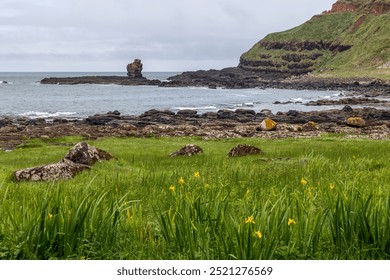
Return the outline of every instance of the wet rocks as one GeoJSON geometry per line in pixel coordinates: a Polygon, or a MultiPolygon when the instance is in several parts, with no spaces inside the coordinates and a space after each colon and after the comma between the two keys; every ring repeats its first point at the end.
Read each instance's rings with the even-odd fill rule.
{"type": "Polygon", "coordinates": [[[86,84],[102,84],[106,85],[113,84],[117,85],[130,86],[147,85],[156,86],[160,85],[161,81],[157,80],[150,80],[144,77],[116,76],[83,76],[79,77],[53,77],[45,78],[40,81],[41,84],[69,85],[86,84]]]}
{"type": "Polygon", "coordinates": [[[114,157],[109,153],[89,145],[85,142],[80,142],[71,149],[60,162],[16,171],[13,174],[13,178],[18,181],[50,181],[66,179],[71,179],[79,173],[89,168],[98,161],[108,160],[114,157]]]}
{"type": "Polygon", "coordinates": [[[334,105],[346,105],[344,104],[350,105],[371,104],[389,103],[389,102],[385,100],[381,100],[373,98],[361,97],[352,97],[350,98],[344,98],[336,100],[327,99],[323,99],[315,101],[311,101],[305,104],[307,106],[315,106],[334,105]]]}
{"type": "Polygon", "coordinates": [[[104,125],[114,120],[118,120],[121,119],[120,113],[116,111],[112,112],[109,112],[105,114],[97,114],[89,117],[85,119],[85,122],[90,125],[104,125]]]}
{"type": "Polygon", "coordinates": [[[262,152],[261,149],[258,148],[250,145],[242,144],[238,144],[238,145],[230,150],[228,154],[229,157],[242,156],[250,155],[259,154],[262,152]]]}
{"type": "Polygon", "coordinates": [[[186,145],[180,149],[170,154],[171,157],[180,156],[191,156],[203,153],[203,149],[200,147],[194,144],[188,144],[186,145]]]}
{"type": "Polygon", "coordinates": [[[9,118],[0,118],[0,128],[3,127],[7,126],[8,125],[12,124],[12,120],[9,118]]]}
{"type": "MultiPolygon", "coordinates": [[[[236,88],[277,88],[303,90],[336,90],[360,92],[365,94],[368,90],[372,93],[378,92],[389,91],[390,83],[384,80],[375,80],[367,78],[361,78],[357,79],[351,78],[331,78],[315,77],[309,74],[303,75],[293,76],[289,73],[264,71],[252,71],[250,67],[231,67],[218,70],[211,69],[211,70],[188,71],[168,78],[168,81],[161,82],[160,86],[167,87],[208,87],[213,88],[217,87],[238,89],[236,88]]],[[[295,68],[291,72],[304,72],[305,68],[299,68],[307,65],[293,62],[290,66],[295,68]]],[[[319,56],[315,51],[313,59],[319,56]]]]}

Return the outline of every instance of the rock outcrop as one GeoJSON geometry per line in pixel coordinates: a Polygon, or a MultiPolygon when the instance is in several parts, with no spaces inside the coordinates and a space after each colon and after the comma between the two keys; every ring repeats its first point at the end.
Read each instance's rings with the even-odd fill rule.
{"type": "Polygon", "coordinates": [[[86,165],[91,166],[97,162],[100,161],[108,160],[112,159],[112,155],[109,153],[93,146],[91,146],[85,142],[82,142],[78,143],[72,148],[69,151],[65,156],[63,162],[69,161],[78,164],[86,165]]]}
{"type": "Polygon", "coordinates": [[[194,144],[188,144],[186,145],[180,149],[170,154],[171,157],[180,156],[191,156],[203,153],[203,149],[200,147],[194,144]]]}
{"type": "Polygon", "coordinates": [[[132,86],[145,85],[157,86],[161,84],[161,81],[156,79],[152,80],[143,77],[142,72],[143,66],[140,59],[135,59],[134,62],[127,65],[127,76],[91,76],[69,77],[55,77],[45,78],[40,81],[41,84],[50,84],[65,85],[88,84],[111,84],[132,86]]]}
{"type": "Polygon", "coordinates": [[[91,167],[95,162],[106,160],[113,158],[109,153],[89,145],[85,142],[80,142],[71,149],[59,163],[50,164],[16,171],[13,174],[14,179],[18,181],[49,181],[71,179],[79,173],[91,167]]]}
{"type": "Polygon", "coordinates": [[[257,148],[257,147],[245,144],[238,144],[238,145],[231,149],[228,154],[229,157],[243,156],[250,155],[259,154],[262,152],[261,149],[257,148]]]}
{"type": "Polygon", "coordinates": [[[361,13],[366,13],[378,15],[390,12],[390,2],[387,0],[340,0],[333,4],[331,10],[323,12],[326,13],[340,13],[344,12],[361,13]]]}
{"type": "Polygon", "coordinates": [[[50,164],[33,168],[29,168],[21,170],[14,172],[13,177],[18,181],[49,181],[71,179],[79,173],[85,170],[91,168],[86,165],[76,164],[69,162],[60,162],[58,163],[50,164]]]}
{"type": "Polygon", "coordinates": [[[140,59],[135,59],[133,62],[127,65],[127,75],[130,77],[134,78],[138,78],[142,77],[143,64],[142,64],[140,59]]]}

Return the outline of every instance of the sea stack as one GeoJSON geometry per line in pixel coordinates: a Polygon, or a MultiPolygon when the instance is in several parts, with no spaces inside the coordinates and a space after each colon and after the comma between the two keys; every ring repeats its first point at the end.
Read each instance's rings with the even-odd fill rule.
{"type": "Polygon", "coordinates": [[[140,59],[133,59],[135,60],[131,63],[127,65],[127,75],[132,78],[142,78],[142,72],[143,66],[140,59]]]}

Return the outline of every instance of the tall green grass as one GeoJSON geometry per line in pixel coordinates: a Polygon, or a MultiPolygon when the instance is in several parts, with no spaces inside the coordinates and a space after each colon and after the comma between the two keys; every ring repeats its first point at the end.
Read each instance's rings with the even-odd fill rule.
{"type": "Polygon", "coordinates": [[[48,143],[35,141],[9,153],[0,151],[0,259],[390,259],[390,166],[386,154],[390,146],[390,141],[348,140],[329,136],[317,139],[286,140],[232,139],[205,141],[193,138],[103,139],[90,143],[112,153],[117,159],[96,164],[91,170],[80,174],[72,180],[49,183],[14,182],[11,178],[12,170],[57,161],[65,154],[73,138],[48,143]],[[227,151],[238,143],[253,144],[264,150],[262,155],[228,159],[227,151]],[[170,158],[168,154],[188,143],[196,143],[204,149],[204,154],[190,158],[170,158]]]}

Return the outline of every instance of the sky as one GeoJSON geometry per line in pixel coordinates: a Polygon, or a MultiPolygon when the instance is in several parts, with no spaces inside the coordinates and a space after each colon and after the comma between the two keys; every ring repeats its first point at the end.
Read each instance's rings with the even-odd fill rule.
{"type": "Polygon", "coordinates": [[[176,71],[218,69],[238,65],[240,55],[269,33],[286,30],[303,23],[314,15],[330,9],[335,0],[146,0],[0,0],[0,72],[30,72],[65,71],[125,72],[127,64],[138,58],[142,60],[144,71],[176,71]]]}

